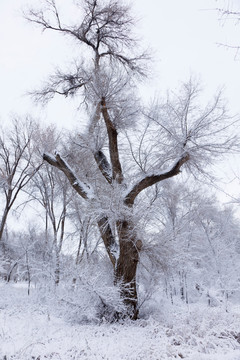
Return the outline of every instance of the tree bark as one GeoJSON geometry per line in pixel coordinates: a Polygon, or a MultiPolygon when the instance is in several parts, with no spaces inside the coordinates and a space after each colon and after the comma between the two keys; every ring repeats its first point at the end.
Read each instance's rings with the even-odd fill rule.
{"type": "Polygon", "coordinates": [[[123,176],[121,164],[119,159],[118,138],[118,133],[110,118],[106,104],[105,98],[102,98],[102,102],[101,103],[102,107],[101,110],[105,123],[108,135],[109,145],[109,150],[112,167],[112,176],[113,180],[115,180],[120,184],[121,184],[123,180],[123,176]]]}
{"type": "Polygon", "coordinates": [[[2,217],[0,225],[0,245],[1,243],[4,248],[3,239],[3,235],[5,227],[7,220],[8,214],[10,209],[7,204],[2,217]]]}
{"type": "Polygon", "coordinates": [[[116,256],[115,258],[114,250],[116,250],[116,242],[114,236],[113,236],[111,228],[109,224],[108,219],[107,217],[102,217],[102,218],[98,220],[97,225],[98,223],[99,230],[105,246],[107,252],[113,267],[115,267],[116,261],[116,256]]]}
{"type": "Polygon", "coordinates": [[[145,176],[145,177],[135,184],[131,190],[126,196],[124,201],[127,206],[132,207],[134,203],[135,199],[138,195],[141,192],[147,188],[157,183],[167,179],[175,176],[179,174],[182,166],[185,163],[190,159],[190,155],[186,152],[181,158],[172,165],[172,167],[158,174],[154,174],[145,176]]]}
{"type": "Polygon", "coordinates": [[[139,260],[139,253],[141,249],[142,243],[140,240],[137,240],[133,225],[131,222],[125,221],[119,221],[117,225],[118,229],[119,240],[120,250],[119,256],[116,263],[115,270],[115,284],[119,285],[121,293],[121,296],[126,307],[126,312],[125,316],[129,317],[134,320],[138,318],[138,301],[136,281],[136,276],[137,268],[139,260]]]}

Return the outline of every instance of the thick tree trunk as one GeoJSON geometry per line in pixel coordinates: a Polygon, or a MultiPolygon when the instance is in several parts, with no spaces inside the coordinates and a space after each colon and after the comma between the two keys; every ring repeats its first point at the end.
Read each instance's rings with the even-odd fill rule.
{"type": "Polygon", "coordinates": [[[133,226],[131,222],[125,221],[119,221],[117,225],[118,229],[120,251],[119,256],[115,268],[115,283],[120,286],[121,291],[121,295],[124,303],[126,307],[126,312],[125,316],[129,317],[134,320],[138,318],[138,300],[136,284],[136,277],[137,267],[139,260],[139,251],[141,250],[142,242],[136,239],[136,235],[134,231],[133,226]]]}

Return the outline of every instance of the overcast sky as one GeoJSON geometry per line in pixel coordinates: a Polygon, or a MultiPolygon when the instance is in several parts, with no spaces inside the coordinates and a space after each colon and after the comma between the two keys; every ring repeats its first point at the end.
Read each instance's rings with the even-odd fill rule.
{"type": "MultiPolygon", "coordinates": [[[[139,31],[146,46],[150,45],[154,52],[155,61],[151,66],[153,78],[149,84],[145,94],[164,93],[166,89],[176,88],[181,81],[185,81],[192,75],[200,78],[209,95],[213,93],[217,88],[225,86],[225,92],[233,112],[240,112],[240,103],[239,99],[240,89],[240,62],[234,59],[235,52],[218,45],[220,43],[237,44],[240,39],[240,27],[232,22],[223,23],[219,21],[220,15],[213,9],[227,3],[225,0],[135,0],[133,2],[136,15],[140,20],[138,24],[139,31]]],[[[23,95],[28,91],[39,86],[55,66],[70,61],[74,45],[66,43],[67,38],[48,32],[42,32],[24,19],[20,11],[29,5],[39,4],[40,0],[0,0],[0,32],[1,54],[0,58],[1,98],[1,106],[0,119],[6,122],[12,113],[31,113],[43,119],[48,123],[53,122],[60,126],[73,127],[79,119],[79,115],[75,108],[76,103],[70,103],[61,98],[55,100],[46,108],[34,107],[30,98],[23,95]]],[[[71,4],[71,0],[57,0],[60,5],[71,4]]]]}

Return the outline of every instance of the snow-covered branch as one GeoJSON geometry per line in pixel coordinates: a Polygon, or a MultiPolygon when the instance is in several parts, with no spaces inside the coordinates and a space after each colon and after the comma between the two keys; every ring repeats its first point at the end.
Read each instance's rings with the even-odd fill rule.
{"type": "Polygon", "coordinates": [[[177,161],[173,164],[173,166],[165,170],[151,174],[152,175],[147,175],[133,186],[126,196],[124,201],[126,205],[131,206],[134,204],[134,201],[138,194],[145,189],[163,180],[170,178],[179,174],[181,168],[183,164],[187,162],[190,158],[189,154],[187,153],[186,153],[177,161]]]}
{"type": "Polygon", "coordinates": [[[106,179],[111,185],[112,181],[111,167],[106,157],[102,151],[101,150],[94,152],[94,157],[99,168],[101,172],[106,179]]]}
{"type": "Polygon", "coordinates": [[[74,172],[65,160],[58,153],[54,156],[50,154],[46,153],[43,154],[43,159],[49,163],[51,165],[59,169],[65,174],[69,181],[72,187],[76,190],[79,195],[85,199],[91,199],[94,197],[93,192],[90,186],[80,181],[74,172]]]}

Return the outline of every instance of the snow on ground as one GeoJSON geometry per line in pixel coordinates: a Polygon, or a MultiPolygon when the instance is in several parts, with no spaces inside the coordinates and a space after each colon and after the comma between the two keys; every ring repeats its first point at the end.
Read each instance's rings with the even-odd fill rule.
{"type": "Polygon", "coordinates": [[[6,284],[0,283],[0,360],[76,360],[81,359],[98,360],[102,359],[117,360],[123,359],[130,360],[151,360],[180,359],[203,360],[240,360],[240,339],[236,338],[240,331],[240,307],[235,306],[227,313],[219,308],[211,308],[204,305],[192,305],[188,308],[183,306],[167,307],[161,307],[158,314],[147,319],[141,319],[135,322],[109,324],[105,323],[99,324],[80,324],[66,319],[58,309],[54,308],[51,302],[45,300],[35,289],[31,289],[30,296],[27,295],[27,289],[16,284],[6,284]]]}

